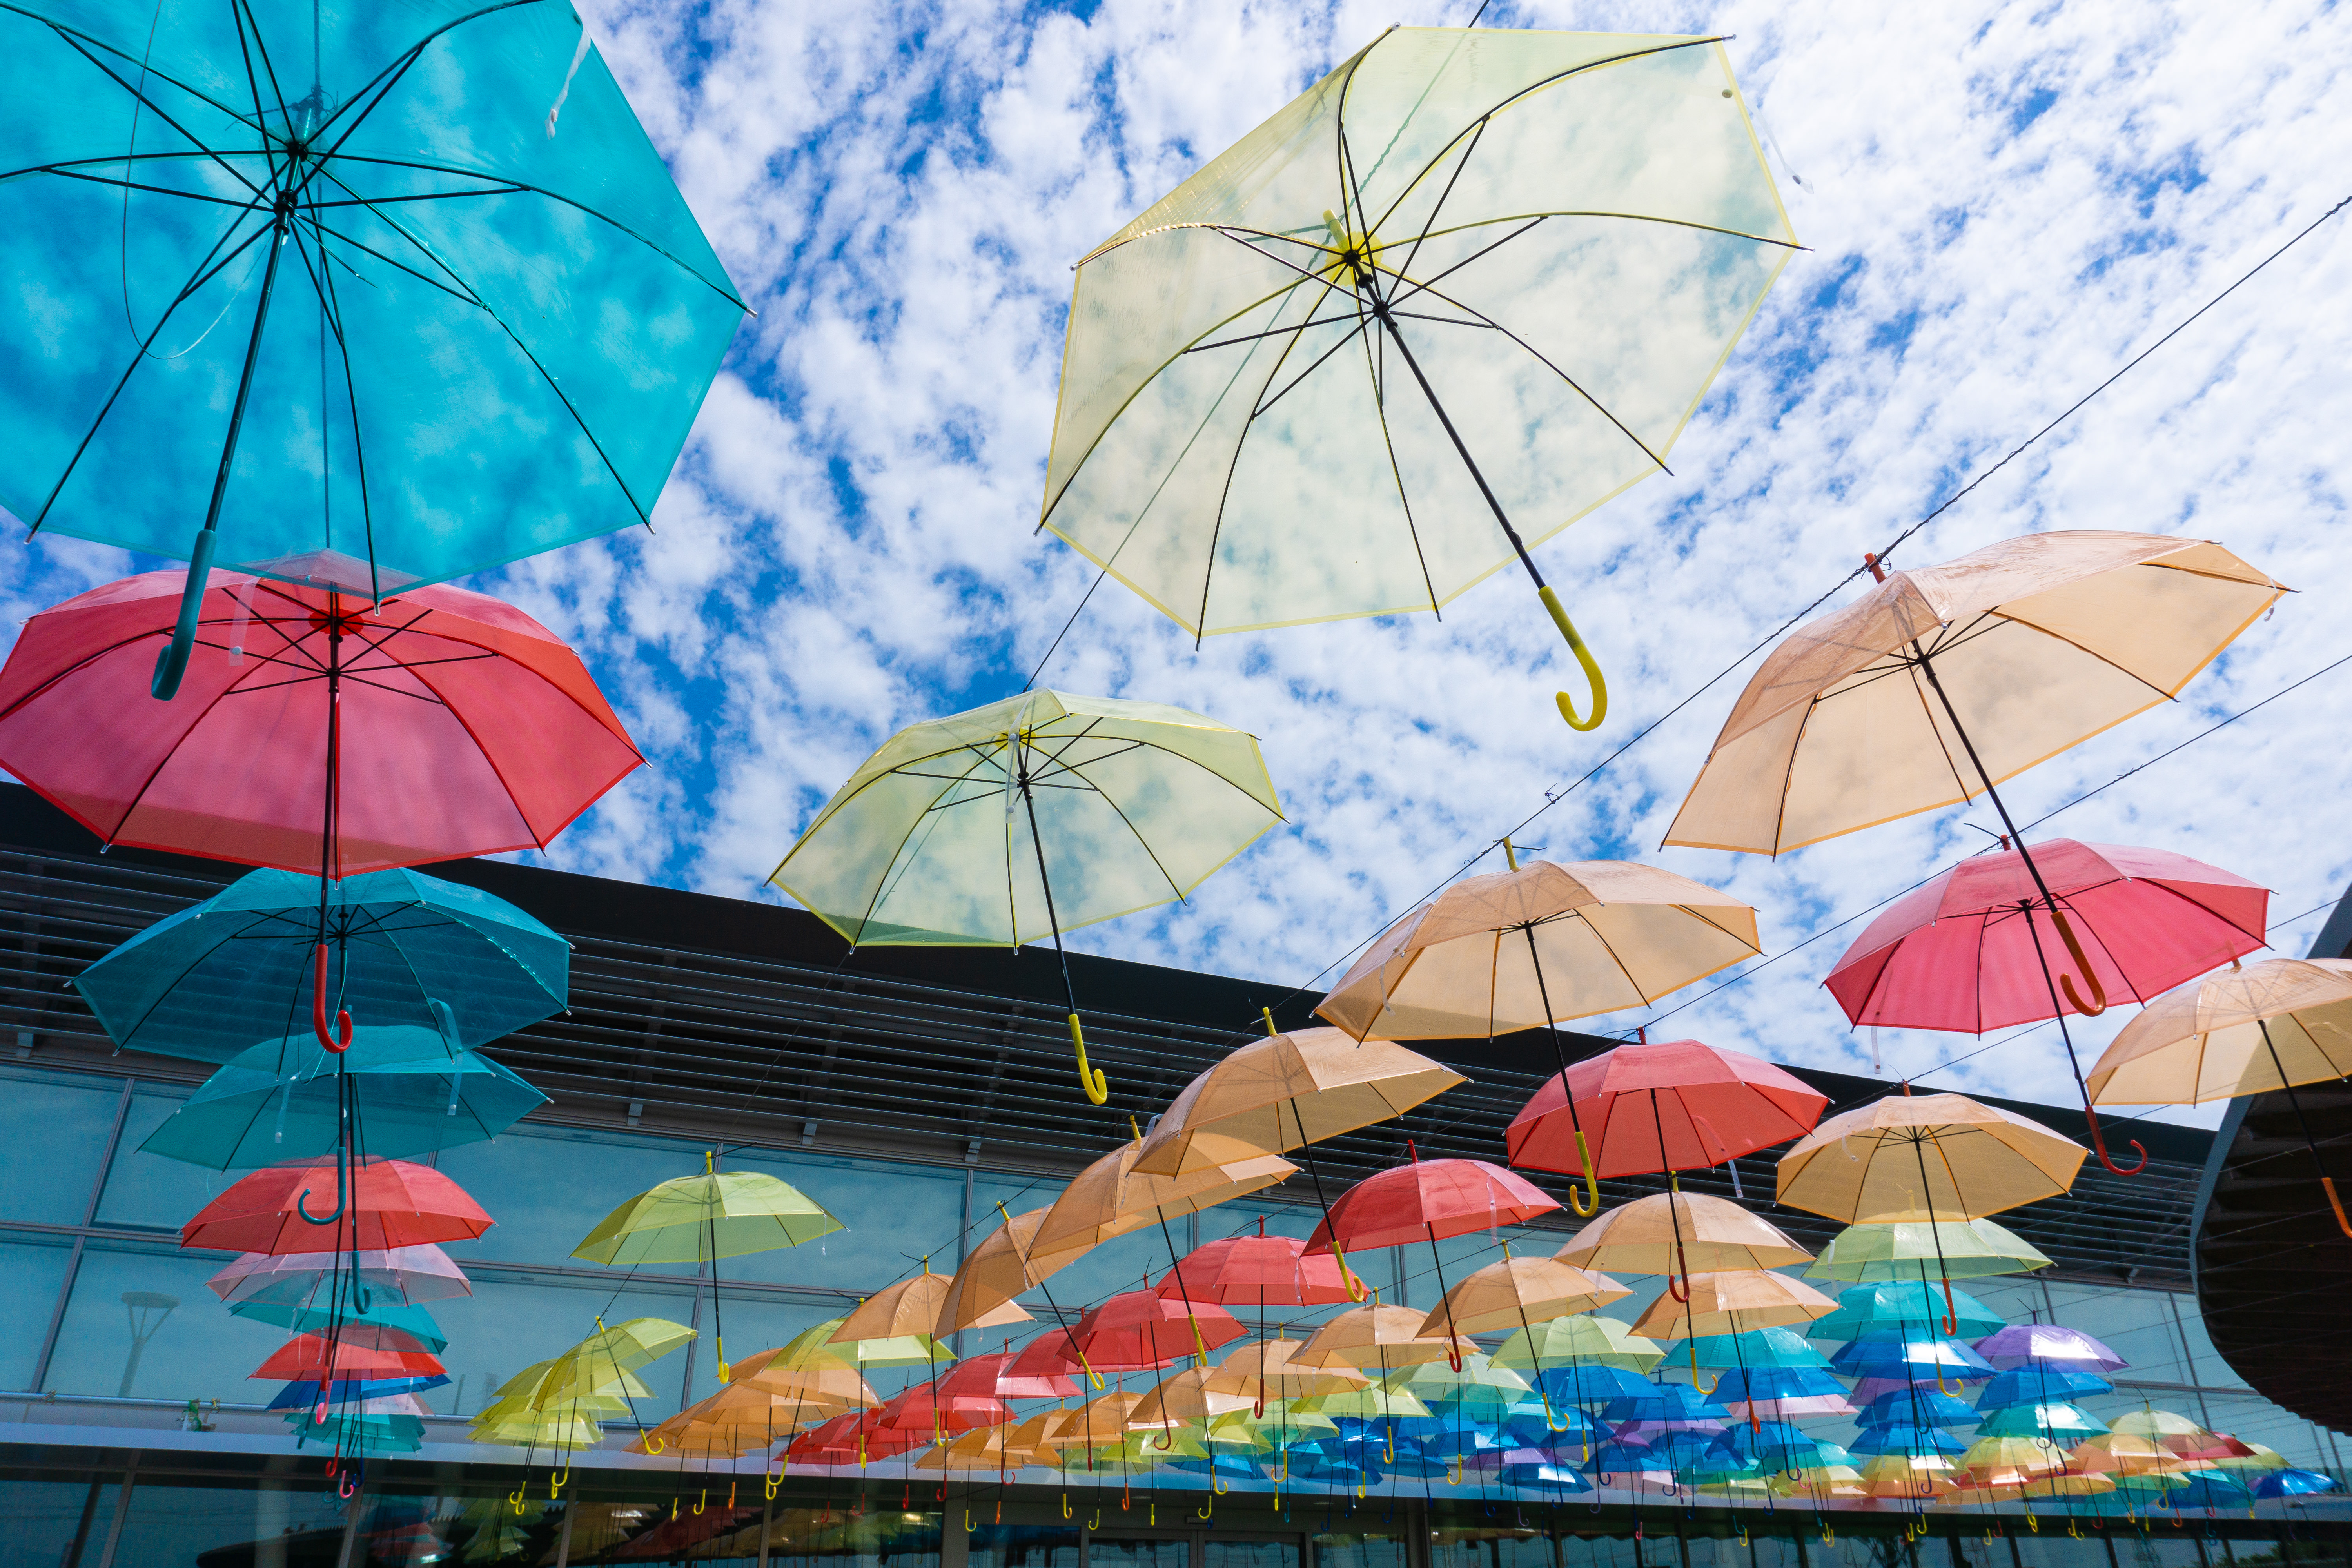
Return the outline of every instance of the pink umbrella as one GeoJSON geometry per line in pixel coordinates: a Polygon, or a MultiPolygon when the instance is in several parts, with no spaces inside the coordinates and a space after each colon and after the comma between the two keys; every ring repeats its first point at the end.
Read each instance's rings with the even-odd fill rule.
{"type": "MultiPolygon", "coordinates": [[[[1831,970],[1825,984],[1853,1023],[1974,1033],[2056,1017],[2080,1088],[2082,1077],[2063,1020],[2068,1010],[2095,1016],[2117,996],[2143,1002],[2265,943],[2268,889],[2217,868],[2168,851],[2061,840],[1974,857],[1902,898],[1877,918],[1831,970]]],[[[2085,1092],[2085,1109],[2095,1146],[2108,1169],[2128,1174],[2109,1159],[2085,1092]]]]}
{"type": "MultiPolygon", "coordinates": [[[[296,1301],[309,1294],[321,1277],[333,1271],[344,1254],[319,1252],[273,1255],[247,1252],[225,1267],[206,1283],[226,1306],[256,1300],[296,1301]]],[[[386,1249],[362,1250],[356,1255],[359,1277],[365,1284],[395,1292],[404,1303],[412,1305],[471,1295],[470,1283],[456,1263],[437,1245],[424,1243],[386,1249]]]]}

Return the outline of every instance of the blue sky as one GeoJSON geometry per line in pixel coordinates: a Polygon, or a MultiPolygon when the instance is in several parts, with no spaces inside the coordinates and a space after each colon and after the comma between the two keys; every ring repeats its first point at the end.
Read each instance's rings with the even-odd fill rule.
{"type": "MultiPolygon", "coordinates": [[[[1648,479],[1539,552],[1612,672],[1613,717],[1587,737],[1550,715],[1565,658],[1517,582],[1499,576],[1430,616],[1192,641],[1115,583],[1097,594],[1046,673],[1046,684],[1191,706],[1260,734],[1291,820],[1177,909],[1081,932],[1081,948],[1305,983],[1992,461],[2352,189],[2352,130],[2339,111],[2352,47],[2323,5],[1527,5],[1496,2],[1485,25],[1723,33],[1804,243],[1675,453],[1675,476],[1648,479]]],[[[476,585],[513,597],[578,643],[652,760],[546,857],[568,868],[752,897],[819,801],[892,729],[1016,690],[1092,578],[1070,551],[1034,531],[1075,260],[1390,22],[1460,23],[1471,8],[1105,4],[1077,12],[992,5],[594,4],[583,8],[597,39],[758,317],[746,322],[657,513],[657,528],[543,556],[476,585]]],[[[2122,527],[2215,538],[2301,590],[2174,703],[2034,770],[2008,793],[2034,817],[2347,653],[2346,483],[2352,231],[2338,218],[1905,547],[1915,565],[2040,527],[2122,527]]],[[[2351,666],[2060,816],[2048,832],[2179,849],[2268,883],[2281,916],[2325,905],[2352,879],[2352,851],[2336,832],[2351,666]]],[[[1977,847],[1967,811],[1930,815],[1771,860],[1655,847],[1741,682],[1743,668],[1528,831],[1555,858],[1637,855],[1747,895],[1777,953],[1977,847]]],[[[1792,1061],[1866,1069],[1870,1053],[1818,986],[1843,943],[1833,935],[1675,1015],[1674,1031],[1792,1061]]],[[[7,622],[135,564],[110,550],[2,539],[7,622]]],[[[1938,1081],[2052,1100],[2069,1093],[2046,1036],[1980,1055],[1938,1081]]],[[[1925,1070],[1978,1042],[1890,1032],[1879,1046],[1889,1072],[1925,1070]]],[[[2300,953],[2317,914],[2280,928],[2279,949],[2300,953]]]]}

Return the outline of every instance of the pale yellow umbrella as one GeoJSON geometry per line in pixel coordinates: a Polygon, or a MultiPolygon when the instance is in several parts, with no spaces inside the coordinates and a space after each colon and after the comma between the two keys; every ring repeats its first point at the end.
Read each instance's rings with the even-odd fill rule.
{"type": "Polygon", "coordinates": [[[1072,1179],[1039,1225],[1033,1246],[1049,1257],[1076,1247],[1090,1247],[1169,1218],[1183,1216],[1276,1184],[1296,1173],[1297,1167],[1271,1153],[1256,1153],[1174,1176],[1139,1173],[1133,1169],[1143,1144],[1138,1139],[1095,1161],[1072,1179]]]}
{"type": "Polygon", "coordinates": [[[1689,1295],[1675,1282],[1697,1271],[1774,1268],[1786,1264],[1811,1261],[1812,1255],[1766,1221],[1727,1199],[1676,1191],[1655,1194],[1616,1207],[1586,1224],[1555,1257],[1578,1268],[1668,1277],[1668,1290],[1678,1303],[1689,1295]]]}
{"type": "Polygon", "coordinates": [[[1104,1076],[1089,1068],[1062,933],[1181,899],[1283,818],[1255,738],[1200,714],[1160,704],[1035,689],[962,713],[904,728],[865,761],[813,819],[770,879],[856,945],[1013,946],[1051,935],[1061,961],[1080,1083],[1094,1104],[1107,1101],[1104,1076]]]}
{"type": "Polygon", "coordinates": [[[1569,722],[1591,729],[1606,707],[1601,673],[1528,551],[1588,510],[1656,470],[1796,244],[1718,38],[1490,29],[1391,27],[1079,261],[1040,521],[1197,636],[1437,607],[1517,560],[1593,685],[1593,712],[1569,722]]]}
{"type": "MultiPolygon", "coordinates": [[[[1826,1120],[1791,1147],[1778,1163],[1778,1200],[1782,1204],[1859,1225],[1924,1221],[1931,1227],[1947,1298],[1947,1331],[1953,1331],[1949,1276],[1941,1258],[1941,1222],[1970,1220],[2069,1192],[2089,1150],[2040,1124],[1954,1093],[1912,1096],[1906,1091],[1826,1120]]],[[[1921,1283],[1927,1283],[1926,1259],[1920,1259],[1921,1283]]]]}
{"type": "Polygon", "coordinates": [[[2352,1073],[2352,961],[2272,959],[2211,974],[2158,997],[2124,1026],[2085,1079],[2093,1104],[2191,1104],[2283,1090],[2294,1112],[2340,1229],[2352,1237],[2352,1225],[2294,1091],[2295,1086],[2337,1079],[2352,1073]]]}
{"type": "Polygon", "coordinates": [[[1597,1366],[1649,1373],[1664,1360],[1668,1351],[1650,1339],[1634,1334],[1629,1326],[1618,1320],[1593,1314],[1582,1314],[1550,1320],[1511,1334],[1495,1352],[1490,1363],[1497,1367],[1528,1368],[1540,1373],[1547,1364],[1590,1363],[1597,1366]]]}
{"type": "Polygon", "coordinates": [[[1947,1497],[1958,1489],[1950,1460],[1940,1455],[1916,1455],[1888,1454],[1868,1458],[1862,1466],[1860,1495],[1880,1499],[1921,1500],[1947,1497]]]}
{"type": "Polygon", "coordinates": [[[1308,1342],[1276,1339],[1244,1342],[1227,1352],[1203,1381],[1205,1390],[1247,1395],[1257,1402],[1288,1400],[1365,1386],[1370,1379],[1347,1363],[1309,1365],[1296,1359],[1308,1342]]]}
{"type": "Polygon", "coordinates": [[[1482,1268],[1455,1284],[1422,1322],[1423,1335],[1443,1335],[1450,1322],[1457,1333],[1467,1334],[1517,1329],[1527,1331],[1534,1323],[1586,1312],[1629,1296],[1632,1292],[1606,1275],[1590,1272],[1550,1258],[1510,1258],[1507,1247],[1505,1259],[1482,1268]]]}
{"type": "Polygon", "coordinates": [[[2218,544],[2169,535],[2064,530],[2007,540],[1935,566],[1888,573],[1863,599],[1800,626],[1769,653],[1734,707],[1664,840],[1669,844],[1775,854],[1886,821],[1974,798],[2017,773],[2175,695],[2285,590],[2218,544]]]}

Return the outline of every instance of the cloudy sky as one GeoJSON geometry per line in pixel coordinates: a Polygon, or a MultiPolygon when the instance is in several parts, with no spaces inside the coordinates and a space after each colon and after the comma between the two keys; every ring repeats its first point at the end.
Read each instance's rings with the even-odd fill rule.
{"type": "MultiPolygon", "coordinates": [[[[2352,45],[2324,5],[1612,5],[1493,1],[1486,26],[1724,33],[1802,243],[1661,475],[1639,484],[1539,551],[1611,673],[1612,716],[1592,735],[1559,724],[1550,693],[1574,681],[1556,637],[1512,574],[1474,588],[1445,614],[1213,638],[1202,647],[1115,582],[1097,592],[1044,675],[1046,685],[1193,707],[1261,736],[1289,819],[1181,908],[1085,931],[1085,949],[1307,984],[1525,817],[2352,190],[2352,123],[2340,112],[2352,45]]],[[[652,760],[546,857],[570,868],[752,897],[817,804],[896,727],[1017,691],[1094,576],[1036,523],[1073,262],[1390,23],[1461,25],[1474,6],[1106,4],[1080,12],[974,4],[594,3],[591,28],[758,318],[745,323],[648,532],[570,548],[475,584],[515,598],[579,645],[652,760]]],[[[2169,705],[2025,774],[2007,794],[2035,818],[2352,652],[2346,510],[2352,214],[2331,221],[1903,548],[1915,566],[2030,530],[2092,526],[2212,537],[2300,590],[2169,705]]],[[[1981,845],[1988,811],[1935,813],[1770,860],[1657,846],[1747,671],[1742,668],[1524,829],[1549,858],[1640,857],[1738,891],[1760,910],[1769,962],[1675,1013],[1672,1030],[1787,1060],[1867,1071],[1873,1044],[1850,1030],[1818,983],[1856,926],[1801,944],[1981,845]]],[[[2352,868],[2337,827],[2352,672],[2347,665],[2056,817],[2046,832],[2180,849],[2269,885],[2280,951],[2301,953],[2352,868]]],[[[10,527],[1,549],[7,621],[144,562],[10,527]]],[[[1930,1077],[2032,1098],[2068,1098],[2063,1059],[2048,1028],[1930,1077]]],[[[1971,1037],[1887,1034],[1886,1072],[1924,1071],[1979,1047],[1971,1037]]]]}

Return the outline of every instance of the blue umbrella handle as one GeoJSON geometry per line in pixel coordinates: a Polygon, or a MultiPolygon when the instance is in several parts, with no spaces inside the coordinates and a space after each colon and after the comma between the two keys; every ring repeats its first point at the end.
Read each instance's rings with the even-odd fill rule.
{"type": "Polygon", "coordinates": [[[298,1194],[296,1206],[299,1216],[304,1221],[313,1226],[321,1226],[332,1225],[342,1216],[348,1203],[348,1184],[341,1180],[341,1171],[338,1167],[338,1205],[328,1216],[314,1216],[308,1209],[306,1201],[311,1190],[306,1187],[298,1194]]]}
{"type": "Polygon", "coordinates": [[[184,677],[192,652],[209,571],[217,541],[217,531],[209,525],[199,531],[191,552],[184,587],[173,637],[159,655],[151,685],[152,695],[162,701],[173,699],[184,677]]]}

